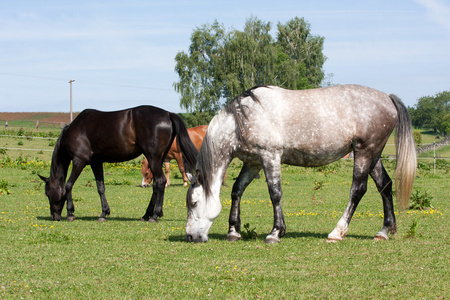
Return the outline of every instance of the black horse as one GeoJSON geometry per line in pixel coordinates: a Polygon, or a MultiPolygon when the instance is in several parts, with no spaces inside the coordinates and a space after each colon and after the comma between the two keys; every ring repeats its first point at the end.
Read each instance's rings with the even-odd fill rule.
{"type": "Polygon", "coordinates": [[[105,196],[105,190],[103,168],[103,162],[121,162],[136,158],[143,153],[149,162],[149,166],[154,176],[153,193],[148,207],[142,219],[148,221],[157,221],[157,217],[163,217],[163,200],[166,180],[161,167],[165,157],[176,135],[187,168],[191,170],[195,165],[198,152],[189,137],[185,125],[180,117],[175,114],[153,106],[140,106],[133,108],[111,112],[106,112],[90,109],[83,110],[72,123],[63,129],[58,139],[53,153],[49,178],[38,175],[45,183],[45,193],[49,199],[51,216],[53,220],[60,220],[64,204],[67,200],[67,221],[75,220],[72,193],[73,185],[86,165],[91,165],[95,178],[102,205],[102,213],[98,221],[106,221],[106,216],[110,214],[110,209],[105,196]],[[68,170],[71,160],[73,165],[71,174],[66,184],[68,170]]]}

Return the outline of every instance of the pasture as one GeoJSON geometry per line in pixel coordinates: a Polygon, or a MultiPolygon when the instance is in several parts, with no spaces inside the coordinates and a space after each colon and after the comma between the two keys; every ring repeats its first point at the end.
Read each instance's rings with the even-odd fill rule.
{"type": "MultiPolygon", "coordinates": [[[[449,208],[450,170],[446,163],[435,172],[425,162],[418,170],[413,189],[426,192],[433,197],[431,209],[396,212],[399,232],[389,240],[376,242],[371,239],[382,226],[382,202],[372,180],[350,224],[349,235],[340,243],[326,243],[327,235],[335,226],[347,204],[352,174],[352,160],[343,160],[323,168],[302,168],[283,166],[283,209],[288,231],[280,244],[266,245],[263,240],[273,226],[273,211],[263,174],[248,187],[243,197],[241,209],[242,223],[249,226],[243,232],[244,239],[235,243],[226,242],[233,179],[238,175],[241,163],[234,160],[228,170],[227,186],[222,187],[221,198],[223,209],[210,231],[210,240],[206,243],[193,244],[185,242],[186,211],[185,202],[186,191],[177,168],[173,166],[172,186],[166,189],[164,203],[164,216],[158,224],[141,221],[153,189],[141,189],[140,159],[125,163],[105,165],[106,196],[112,212],[106,223],[96,222],[101,213],[100,201],[90,167],[83,171],[73,190],[76,221],[51,221],[49,207],[43,183],[36,174],[49,175],[51,151],[8,150],[0,155],[0,191],[9,191],[0,195],[0,299],[32,298],[85,299],[97,298],[146,299],[187,298],[240,299],[362,298],[444,299],[450,296],[449,208]]],[[[0,138],[2,147],[52,150],[51,139],[23,139],[21,146],[18,138],[0,138]]],[[[387,170],[392,177],[394,163],[386,159],[387,170]]]]}

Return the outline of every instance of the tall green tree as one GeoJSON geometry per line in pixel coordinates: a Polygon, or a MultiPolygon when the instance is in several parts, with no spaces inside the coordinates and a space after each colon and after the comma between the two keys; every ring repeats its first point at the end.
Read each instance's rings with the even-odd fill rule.
{"type": "Polygon", "coordinates": [[[413,125],[417,127],[426,128],[432,129],[435,133],[445,134],[444,135],[450,134],[450,91],[446,91],[435,94],[435,96],[426,96],[419,98],[417,103],[411,111],[411,116],[413,125]]]}
{"type": "Polygon", "coordinates": [[[288,80],[279,84],[292,89],[302,89],[318,87],[324,78],[324,74],[322,67],[326,59],[323,52],[324,37],[311,35],[311,31],[310,24],[302,18],[297,17],[284,24],[278,23],[277,43],[281,51],[280,55],[284,54],[288,58],[282,59],[280,66],[280,72],[286,70],[285,68],[292,69],[289,73],[296,78],[288,80]]]}
{"type": "Polygon", "coordinates": [[[176,63],[175,71],[178,73],[180,80],[174,84],[174,89],[181,94],[180,106],[190,111],[209,112],[217,111],[223,103],[227,102],[244,91],[256,85],[266,84],[277,85],[292,89],[301,89],[318,87],[325,76],[322,67],[327,57],[322,54],[324,38],[311,35],[309,23],[303,19],[295,18],[285,24],[277,24],[278,32],[276,41],[271,35],[271,23],[252,17],[246,21],[244,31],[232,30],[228,32],[216,21],[211,25],[204,25],[195,29],[191,37],[191,43],[188,53],[181,52],[175,57],[176,63]]]}
{"type": "Polygon", "coordinates": [[[225,40],[225,31],[222,25],[216,21],[211,25],[204,25],[195,29],[191,36],[191,43],[188,53],[182,52],[177,53],[175,59],[176,63],[175,70],[178,74],[180,78],[179,82],[174,83],[174,88],[181,95],[180,106],[190,112],[196,111],[201,112],[215,111],[220,108],[220,103],[222,95],[223,84],[218,79],[216,73],[219,71],[217,67],[221,65],[220,61],[223,51],[225,40]]]}
{"type": "Polygon", "coordinates": [[[270,22],[266,23],[255,18],[250,18],[245,25],[244,31],[233,30],[230,34],[224,48],[223,73],[221,80],[224,84],[223,95],[228,101],[244,91],[256,85],[260,85],[270,83],[274,76],[274,68],[277,54],[272,37],[270,34],[271,26],[270,22]]]}

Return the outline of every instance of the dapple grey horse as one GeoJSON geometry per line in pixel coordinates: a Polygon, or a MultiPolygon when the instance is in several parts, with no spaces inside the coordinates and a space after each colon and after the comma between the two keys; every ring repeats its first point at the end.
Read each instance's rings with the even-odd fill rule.
{"type": "Polygon", "coordinates": [[[347,234],[349,223],[360,201],[367,189],[368,175],[372,177],[382,198],[384,213],[383,228],[375,235],[375,239],[388,239],[388,233],[394,234],[397,230],[392,197],[392,182],[382,163],[381,153],[392,131],[396,128],[397,165],[396,170],[396,194],[402,209],[408,205],[416,168],[416,154],[409,113],[400,99],[371,88],[355,85],[342,85],[324,88],[294,91],[272,86],[254,87],[235,98],[214,117],[210,124],[197,160],[195,176],[190,175],[191,183],[186,199],[188,212],[186,231],[187,241],[206,242],[212,223],[222,210],[219,196],[223,175],[232,159],[236,157],[243,161],[243,167],[232,189],[232,205],[229,218],[228,240],[233,241],[240,239],[240,199],[245,189],[260,170],[264,170],[274,213],[274,223],[272,231],[265,239],[265,243],[277,243],[284,236],[286,228],[282,210],[281,164],[311,167],[326,165],[339,159],[350,152],[354,152],[353,178],[348,205],[333,231],[327,236],[330,241],[342,240],[347,234]]]}

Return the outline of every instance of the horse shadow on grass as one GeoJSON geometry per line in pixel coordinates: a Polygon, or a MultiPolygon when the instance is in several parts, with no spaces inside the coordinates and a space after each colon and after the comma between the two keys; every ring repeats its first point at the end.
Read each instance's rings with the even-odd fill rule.
{"type": "MultiPolygon", "coordinates": [[[[294,238],[313,238],[325,240],[328,238],[328,233],[321,233],[315,232],[304,231],[300,232],[289,232],[281,239],[294,238]]],[[[347,238],[364,239],[373,239],[373,236],[361,235],[349,234],[345,237],[347,238]]]]}
{"type": "MultiPolygon", "coordinates": [[[[107,221],[106,222],[110,221],[127,222],[146,222],[148,221],[143,221],[139,218],[116,217],[107,217],[107,221]]],[[[85,221],[89,222],[94,221],[100,223],[102,222],[98,222],[99,217],[97,216],[79,216],[81,217],[76,216],[75,220],[72,222],[81,221],[85,221]]],[[[39,220],[48,221],[53,221],[50,216],[37,216],[36,218],[39,220]]],[[[184,220],[180,219],[164,219],[164,221],[175,221],[180,222],[184,220]]],[[[61,221],[62,222],[67,222],[66,218],[62,216],[61,221]]],[[[162,222],[163,220],[159,221],[162,222]]]]}
{"type": "MultiPolygon", "coordinates": [[[[285,239],[294,239],[309,238],[313,238],[319,240],[327,240],[328,236],[328,233],[306,232],[290,232],[286,233],[284,237],[280,239],[282,241],[285,239]]],[[[173,235],[168,237],[168,241],[175,242],[186,242],[186,239],[184,235],[173,235]]],[[[345,237],[350,238],[365,240],[372,240],[373,236],[349,234],[345,237]]],[[[227,241],[227,234],[219,234],[213,233],[215,234],[209,234],[209,239],[220,240],[227,241]]],[[[263,242],[268,233],[266,234],[259,234],[256,239],[263,242]]],[[[241,241],[250,241],[250,239],[243,237],[241,241]]]]}

